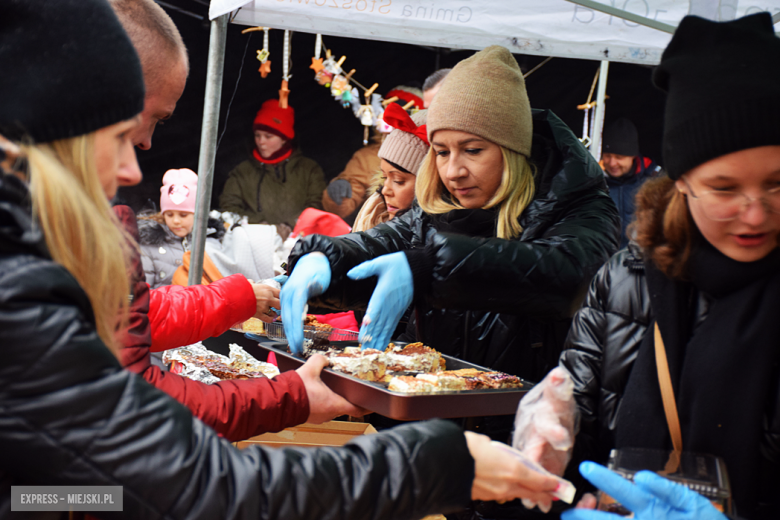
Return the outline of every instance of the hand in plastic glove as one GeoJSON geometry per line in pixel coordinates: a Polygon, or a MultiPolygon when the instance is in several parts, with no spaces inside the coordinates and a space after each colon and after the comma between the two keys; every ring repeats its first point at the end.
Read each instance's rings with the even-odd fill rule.
{"type": "Polygon", "coordinates": [[[287,275],[281,274],[283,275],[278,275],[271,279],[278,283],[282,286],[285,284],[289,277],[287,275]]]}
{"type": "Polygon", "coordinates": [[[303,323],[305,308],[309,298],[323,293],[329,286],[331,279],[331,269],[328,259],[324,254],[318,252],[305,255],[300,258],[283,287],[280,294],[283,326],[291,351],[296,354],[301,354],[303,350],[303,323]]]}
{"type": "Polygon", "coordinates": [[[475,476],[472,485],[472,500],[486,500],[505,501],[520,498],[543,502],[552,501],[553,497],[549,494],[557,488],[558,482],[553,478],[530,469],[513,456],[507,456],[505,451],[495,446],[487,436],[468,431],[464,432],[469,450],[475,462],[475,476]]]}
{"type": "Polygon", "coordinates": [[[331,198],[337,205],[341,205],[343,199],[352,197],[352,189],[349,181],[342,179],[334,179],[328,186],[326,191],[331,198]]]}
{"type": "MultiPolygon", "coordinates": [[[[569,462],[579,423],[579,412],[573,397],[573,383],[567,371],[561,367],[556,367],[521,400],[517,411],[512,445],[517,449],[552,473],[561,476],[569,462]]],[[[552,503],[535,503],[529,500],[523,500],[524,506],[530,509],[537,505],[542,511],[548,512],[552,503]]]]}
{"type": "Polygon", "coordinates": [[[411,269],[404,253],[396,252],[363,263],[351,269],[346,275],[355,281],[377,275],[378,281],[370,300],[360,330],[359,340],[363,349],[372,348],[380,350],[385,350],[402,315],[412,302],[413,294],[413,281],[411,269]]]}
{"type": "MultiPolygon", "coordinates": [[[[628,509],[634,512],[634,518],[640,520],[727,520],[726,516],[719,512],[706,498],[691,490],[649,471],[641,471],[634,476],[634,484],[600,465],[590,462],[583,462],[580,466],[580,473],[593,484],[614,498],[628,509]]],[[[561,520],[616,520],[624,518],[615,514],[585,509],[573,509],[562,513],[561,520]]]]}
{"type": "Polygon", "coordinates": [[[306,422],[320,424],[342,415],[348,415],[354,417],[360,417],[370,412],[354,405],[333,391],[323,383],[320,377],[322,369],[328,366],[328,361],[323,355],[314,355],[296,371],[303,381],[307,394],[310,409],[310,413],[306,422]]]}

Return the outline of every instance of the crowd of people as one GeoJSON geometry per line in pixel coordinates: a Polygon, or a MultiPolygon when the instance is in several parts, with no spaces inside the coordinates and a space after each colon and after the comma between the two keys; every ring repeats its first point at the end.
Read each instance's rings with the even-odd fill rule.
{"type": "Polygon", "coordinates": [[[294,109],[272,98],[262,104],[253,122],[254,149],[230,174],[208,232],[204,284],[185,285],[199,176],[189,169],[170,169],[162,179],[159,211],[137,216],[128,206],[110,206],[118,188],[143,180],[133,148],[150,149],[157,122],[170,118],[186,84],[189,66],[186,48],[173,22],[153,0],[6,0],[1,5],[0,60],[10,73],[0,76],[0,332],[6,351],[0,398],[2,455],[0,515],[12,515],[11,485],[121,485],[127,517],[238,518],[418,518],[437,512],[458,520],[532,517],[552,511],[568,520],[615,519],[613,514],[594,510],[599,487],[643,520],[666,518],[722,520],[727,516],[695,492],[651,473],[638,473],[632,483],[601,467],[614,449],[638,448],[711,454],[724,460],[731,484],[732,517],[763,520],[777,514],[780,365],[778,314],[780,310],[780,130],[777,125],[780,47],[768,12],[720,23],[690,16],[682,20],[653,74],[653,83],[666,93],[662,168],[640,153],[638,131],[630,120],[620,117],[605,126],[601,164],[553,111],[531,108],[521,68],[506,47],[492,46],[430,76],[420,88],[397,86],[372,143],[356,153],[343,173],[328,183],[316,162],[302,155],[295,139],[294,109]],[[236,449],[228,443],[300,424],[369,414],[334,392],[319,379],[328,360],[315,354],[301,368],[270,378],[199,383],[150,362],[152,354],[223,334],[233,324],[255,317],[268,323],[280,313],[291,351],[303,351],[303,315],[307,305],[358,313],[361,348],[384,348],[391,340],[419,341],[445,354],[538,382],[533,404],[510,416],[425,421],[395,426],[337,448],[236,449]],[[509,457],[491,441],[509,442],[514,435],[528,457],[580,486],[577,507],[566,511],[554,496],[559,481],[509,457]],[[569,403],[554,389],[571,384],[569,403]],[[283,288],[257,282],[274,277],[283,288]]]}

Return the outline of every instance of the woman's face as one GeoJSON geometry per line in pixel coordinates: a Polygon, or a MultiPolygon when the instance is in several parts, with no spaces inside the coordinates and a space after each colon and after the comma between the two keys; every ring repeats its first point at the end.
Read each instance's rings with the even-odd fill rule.
{"type": "Polygon", "coordinates": [[[94,144],[95,150],[95,159],[99,180],[108,199],[113,199],[119,186],[132,186],[141,182],[142,176],[136,157],[131,135],[140,122],[140,115],[132,119],[120,122],[100,129],[95,132],[94,144]]]}
{"type": "Polygon", "coordinates": [[[172,210],[168,210],[163,213],[164,220],[166,225],[175,236],[182,238],[190,234],[192,230],[194,222],[194,213],[172,210]]]}
{"type": "Polygon", "coordinates": [[[475,135],[457,130],[437,130],[433,136],[431,144],[436,155],[436,164],[439,176],[446,189],[466,209],[475,209],[484,207],[497,191],[501,183],[503,170],[503,157],[500,146],[475,135]]]}
{"type": "Polygon", "coordinates": [[[411,206],[415,195],[415,175],[401,171],[385,160],[381,158],[381,170],[385,179],[382,190],[388,212],[391,214],[391,218],[394,218],[397,212],[407,209],[411,206]]]}
{"type": "Polygon", "coordinates": [[[254,135],[256,146],[261,156],[265,159],[267,159],[282,148],[287,141],[275,134],[260,130],[255,130],[254,135]]]}
{"type": "Polygon", "coordinates": [[[780,189],[780,146],[765,146],[735,152],[709,161],[687,172],[676,183],[677,188],[687,194],[688,206],[693,219],[703,236],[724,255],[741,262],[752,262],[762,259],[778,246],[778,234],[780,230],[780,214],[768,210],[767,191],[780,189]],[[718,202],[724,197],[723,191],[736,192],[753,199],[732,221],[713,220],[710,216],[724,208],[723,203],[718,202]],[[708,191],[716,194],[707,195],[708,191]],[[701,198],[694,198],[692,194],[701,198]]]}

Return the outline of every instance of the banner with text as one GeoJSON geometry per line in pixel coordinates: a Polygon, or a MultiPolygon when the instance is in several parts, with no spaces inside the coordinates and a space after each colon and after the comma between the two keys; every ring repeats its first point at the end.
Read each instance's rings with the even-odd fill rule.
{"type": "MultiPolygon", "coordinates": [[[[233,23],[329,35],[453,48],[480,49],[493,44],[502,45],[516,53],[648,64],[657,64],[671,35],[648,27],[562,0],[227,0],[210,0],[210,19],[237,10],[233,23]]],[[[674,26],[687,14],[694,13],[713,19],[727,20],[760,11],[780,12],[780,0],[598,0],[606,5],[674,26]]]]}

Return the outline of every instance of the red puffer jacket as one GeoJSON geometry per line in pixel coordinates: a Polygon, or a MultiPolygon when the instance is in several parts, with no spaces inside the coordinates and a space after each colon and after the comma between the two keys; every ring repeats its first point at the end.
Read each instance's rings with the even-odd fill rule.
{"type": "MultiPolygon", "coordinates": [[[[256,312],[256,300],[250,284],[243,275],[233,275],[206,286],[169,286],[150,291],[146,282],[139,254],[133,254],[131,266],[131,293],[130,320],[122,341],[121,362],[126,369],[140,375],[148,382],[188,407],[195,416],[231,441],[242,440],[265,432],[276,431],[305,422],[309,414],[309,404],[303,381],[293,370],[271,379],[228,381],[208,385],[166,372],[150,363],[149,351],[160,351],[193,343],[222,333],[235,323],[246,320],[256,312]]],[[[126,230],[137,240],[138,236],[135,215],[128,206],[115,206],[115,212],[126,230]]]]}

